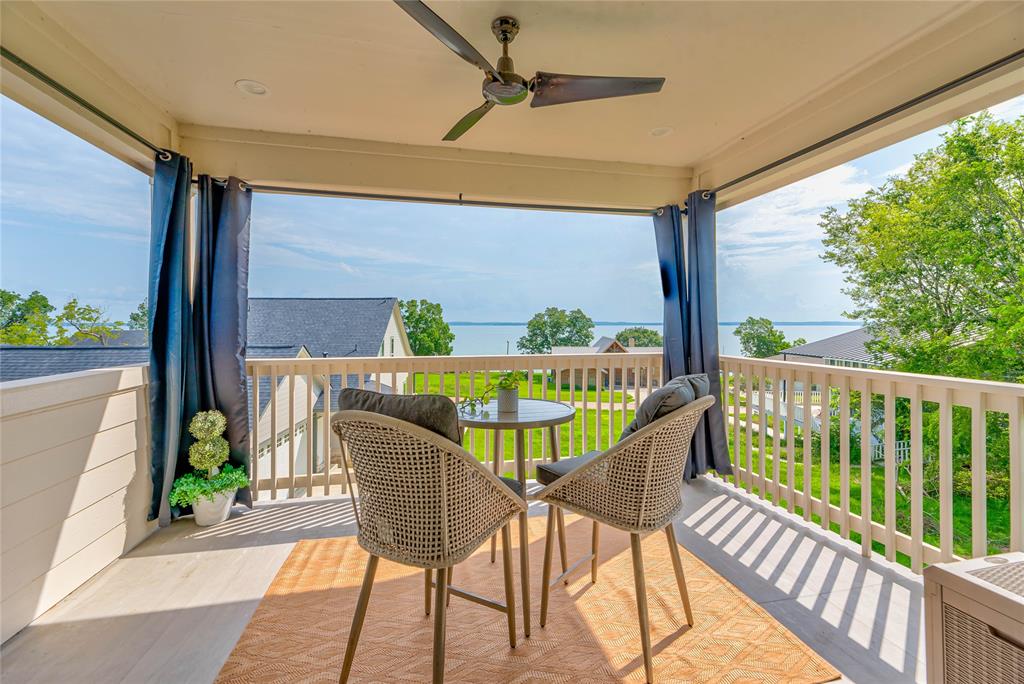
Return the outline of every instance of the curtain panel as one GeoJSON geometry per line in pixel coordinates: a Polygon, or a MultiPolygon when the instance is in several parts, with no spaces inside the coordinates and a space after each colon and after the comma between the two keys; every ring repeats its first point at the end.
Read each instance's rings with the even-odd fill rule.
{"type": "MultiPolygon", "coordinates": [[[[188,388],[188,419],[197,412],[216,409],[224,413],[227,423],[225,437],[230,445],[230,463],[248,469],[250,459],[248,394],[245,367],[247,332],[249,250],[252,193],[238,178],[230,177],[226,183],[201,174],[198,184],[198,210],[195,258],[196,262],[193,314],[195,372],[188,388]]],[[[237,502],[252,506],[252,492],[247,488],[239,491],[237,502]]]]}
{"type": "Polygon", "coordinates": [[[152,457],[150,471],[153,487],[149,519],[158,519],[161,526],[169,524],[172,514],[167,498],[174,479],[188,470],[187,449],[182,440],[185,416],[186,384],[192,335],[192,311],[189,276],[189,206],[192,166],[187,158],[170,152],[166,160],[158,155],[155,162],[152,197],[149,286],[149,320],[150,372],[149,383],[152,457]]]}
{"type": "Polygon", "coordinates": [[[664,335],[663,380],[694,373],[705,373],[709,376],[711,393],[718,400],[705,414],[697,428],[684,475],[689,480],[712,468],[721,474],[731,474],[731,469],[722,408],[719,352],[716,277],[715,195],[698,191],[688,196],[685,227],[678,204],[662,207],[654,218],[656,244],[659,260],[664,298],[664,335]]]}

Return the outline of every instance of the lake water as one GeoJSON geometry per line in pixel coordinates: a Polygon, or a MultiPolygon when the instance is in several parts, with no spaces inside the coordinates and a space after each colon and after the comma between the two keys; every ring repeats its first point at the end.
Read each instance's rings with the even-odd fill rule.
{"type": "MultiPolygon", "coordinates": [[[[517,354],[516,341],[526,334],[526,323],[454,323],[450,325],[455,335],[453,355],[494,355],[517,354]]],[[[805,338],[808,343],[855,329],[860,323],[839,324],[805,323],[788,324],[776,324],[776,328],[784,332],[786,339],[805,338]]],[[[740,355],[739,340],[733,334],[736,324],[730,323],[719,325],[719,342],[722,355],[740,355]]],[[[661,331],[661,324],[619,323],[595,325],[595,340],[603,335],[611,337],[624,328],[640,325],[661,331]]]]}

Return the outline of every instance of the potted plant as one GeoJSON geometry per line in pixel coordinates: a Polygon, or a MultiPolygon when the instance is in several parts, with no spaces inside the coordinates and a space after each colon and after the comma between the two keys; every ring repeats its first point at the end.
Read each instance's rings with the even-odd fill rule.
{"type": "Polygon", "coordinates": [[[196,524],[200,526],[209,526],[219,524],[228,518],[237,490],[248,485],[248,477],[243,469],[224,464],[229,455],[229,445],[222,435],[226,427],[226,419],[218,410],[197,413],[192,420],[188,429],[196,440],[189,448],[189,462],[196,470],[176,479],[169,496],[170,504],[177,506],[192,506],[196,524]]]}
{"type": "Polygon", "coordinates": [[[520,382],[526,379],[525,374],[520,371],[510,371],[501,375],[494,385],[497,389],[497,407],[499,413],[516,413],[518,409],[519,387],[520,382]]]}

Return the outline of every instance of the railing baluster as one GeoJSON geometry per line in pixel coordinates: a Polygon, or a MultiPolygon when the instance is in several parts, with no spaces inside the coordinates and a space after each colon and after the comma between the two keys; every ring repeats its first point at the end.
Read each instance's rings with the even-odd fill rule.
{"type": "Polygon", "coordinates": [[[850,536],[850,479],[851,475],[850,438],[850,386],[849,377],[845,375],[841,378],[840,389],[840,490],[840,536],[847,540],[850,536]]]}
{"type": "Polygon", "coordinates": [[[288,414],[289,468],[289,498],[294,498],[295,494],[295,472],[296,460],[295,437],[295,369],[293,365],[288,368],[288,385],[289,389],[288,414]]]}
{"type": "Polygon", "coordinates": [[[740,392],[741,382],[740,365],[732,366],[732,383],[733,381],[732,394],[733,452],[734,467],[733,482],[737,488],[741,488],[741,462],[740,458],[741,450],[740,425],[741,427],[740,410],[740,392]]]}
{"type": "MultiPolygon", "coordinates": [[[[323,423],[321,431],[322,455],[322,469],[324,476],[324,496],[330,496],[330,459],[331,441],[330,437],[331,393],[331,368],[328,362],[324,367],[322,400],[323,406],[323,423]]],[[[343,367],[342,379],[346,375],[343,367]]]]}
{"type": "Polygon", "coordinates": [[[259,454],[260,442],[259,437],[260,403],[260,366],[254,365],[252,375],[252,418],[251,425],[253,446],[250,459],[251,463],[251,487],[253,501],[259,500],[259,454]]]}
{"type": "Polygon", "coordinates": [[[861,394],[861,492],[861,530],[862,538],[861,543],[863,556],[870,557],[872,549],[872,514],[871,485],[872,425],[871,410],[872,384],[870,379],[864,379],[861,394]]]}
{"type": "Polygon", "coordinates": [[[772,490],[773,503],[780,506],[781,476],[781,449],[780,422],[781,399],[780,395],[781,385],[781,375],[777,372],[772,375],[771,381],[772,385],[772,414],[773,418],[772,435],[772,459],[773,463],[772,490]]]}
{"type": "Polygon", "coordinates": [[[979,392],[975,397],[971,409],[972,418],[971,423],[971,470],[972,552],[973,557],[982,557],[988,554],[987,523],[987,497],[986,416],[986,395],[979,392]]]}
{"type": "Polygon", "coordinates": [[[269,391],[270,405],[270,437],[269,441],[270,457],[270,467],[272,486],[270,493],[271,500],[275,500],[277,497],[278,484],[277,479],[277,441],[278,437],[277,422],[277,397],[279,389],[278,384],[279,379],[276,366],[270,366],[270,387],[269,391]]]}
{"type": "Polygon", "coordinates": [[[953,457],[952,451],[953,405],[953,394],[951,389],[945,389],[939,403],[939,480],[940,554],[942,562],[947,562],[953,559],[953,457]]]}
{"type": "Polygon", "coordinates": [[[791,370],[787,373],[785,386],[786,390],[785,435],[787,446],[786,452],[787,460],[787,510],[792,514],[795,509],[795,500],[796,496],[795,481],[796,441],[795,436],[795,371],[791,370]]]}
{"type": "Polygon", "coordinates": [[[767,438],[766,381],[766,368],[762,365],[758,370],[758,445],[760,472],[760,480],[759,495],[764,500],[767,496],[767,463],[766,442],[767,438]]]}
{"type": "Polygon", "coordinates": [[[1010,500],[1010,551],[1024,551],[1024,396],[1012,400],[1008,413],[1009,434],[1010,500]]]}
{"type": "MultiPolygon", "coordinates": [[[[570,359],[568,371],[569,393],[569,401],[575,411],[576,401],[575,363],[570,359]]],[[[576,417],[574,412],[573,420],[568,423],[569,431],[569,457],[577,455],[575,442],[576,424],[576,417]]]]}
{"type": "Polygon", "coordinates": [[[802,459],[804,504],[803,509],[803,519],[810,522],[813,508],[812,498],[813,438],[813,423],[811,407],[812,383],[812,375],[810,371],[804,373],[803,384],[803,429],[802,433],[803,439],[802,459]]]}
{"type": "Polygon", "coordinates": [[[590,450],[589,437],[588,400],[589,374],[589,364],[584,360],[581,365],[581,375],[582,381],[581,390],[583,398],[582,435],[583,446],[581,451],[585,453],[590,450]]]}
{"type": "Polygon", "coordinates": [[[613,356],[609,355],[607,358],[608,374],[608,432],[607,436],[608,440],[607,444],[609,448],[614,444],[614,413],[615,409],[614,394],[614,371],[613,356]]]}
{"type": "Polygon", "coordinates": [[[745,473],[748,492],[752,494],[754,489],[753,442],[752,432],[753,420],[753,399],[754,365],[743,365],[745,382],[744,388],[745,400],[745,473]]]}
{"type": "Polygon", "coordinates": [[[595,449],[601,450],[602,432],[601,428],[602,408],[602,388],[601,369],[599,360],[595,359],[595,381],[596,403],[596,411],[595,428],[596,442],[595,449]]]}
{"type": "Polygon", "coordinates": [[[312,372],[312,366],[310,366],[309,371],[306,375],[306,420],[304,434],[305,433],[307,473],[308,483],[306,489],[306,496],[309,497],[313,496],[314,465],[314,449],[315,445],[314,440],[314,396],[313,392],[314,382],[314,376],[312,372]]]}
{"type": "Polygon", "coordinates": [[[820,522],[823,530],[829,530],[831,521],[830,497],[831,491],[831,427],[830,404],[831,391],[830,386],[830,374],[826,372],[823,377],[823,381],[820,386],[819,410],[820,424],[820,487],[822,504],[821,509],[820,522]]]}
{"type": "Polygon", "coordinates": [[[911,477],[911,567],[913,572],[920,574],[923,568],[923,423],[922,390],[921,385],[914,385],[910,399],[911,477]]]}
{"type": "Polygon", "coordinates": [[[895,410],[895,386],[894,382],[889,382],[886,388],[884,396],[884,438],[885,442],[884,467],[884,512],[885,534],[885,551],[886,559],[891,562],[895,560],[896,546],[896,480],[897,476],[896,465],[895,442],[896,421],[895,410]]]}

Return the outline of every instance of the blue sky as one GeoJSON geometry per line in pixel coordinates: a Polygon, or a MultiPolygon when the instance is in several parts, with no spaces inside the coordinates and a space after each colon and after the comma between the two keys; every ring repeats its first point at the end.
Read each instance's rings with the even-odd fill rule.
{"type": "MultiPolygon", "coordinates": [[[[392,296],[439,301],[450,320],[522,321],[546,307],[581,308],[596,320],[660,321],[662,304],[651,219],[643,218],[375,202],[325,198],[258,195],[254,198],[250,290],[253,296],[392,296]]],[[[148,280],[149,178],[4,97],[0,99],[0,287],[25,293],[37,288],[59,305],[72,296],[104,308],[112,318],[123,320],[145,296],[148,280]]],[[[735,321],[755,314],[778,320],[838,320],[849,305],[838,269],[822,261],[818,217],[827,205],[839,207],[908,166],[914,155],[938,143],[939,128],[724,211],[718,214],[720,319],[735,321]]],[[[1024,114],[1024,96],[991,108],[994,115],[1008,119],[1024,114]]]]}

